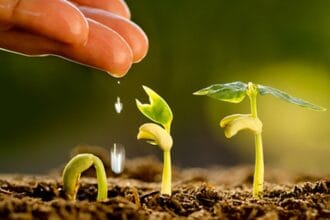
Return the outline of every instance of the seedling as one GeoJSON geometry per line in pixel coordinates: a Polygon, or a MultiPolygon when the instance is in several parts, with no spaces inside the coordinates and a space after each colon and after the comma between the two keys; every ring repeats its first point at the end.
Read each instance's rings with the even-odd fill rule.
{"type": "Polygon", "coordinates": [[[226,137],[230,138],[242,130],[247,129],[251,130],[255,135],[255,166],[253,188],[253,198],[261,198],[263,194],[264,170],[262,138],[262,123],[258,117],[257,110],[257,94],[264,95],[269,94],[288,102],[309,109],[319,111],[325,111],[326,109],[301,99],[292,96],[284,92],[274,88],[257,84],[254,84],[250,82],[248,84],[241,82],[231,82],[233,83],[221,84],[215,84],[193,93],[195,95],[205,95],[218,100],[233,103],[240,103],[247,96],[249,96],[251,112],[250,114],[235,114],[227,116],[220,121],[220,126],[224,128],[226,137]]]}
{"type": "Polygon", "coordinates": [[[162,177],[161,194],[171,195],[171,180],[172,176],[171,171],[171,156],[170,152],[173,143],[172,138],[170,134],[171,124],[173,117],[172,111],[164,99],[151,89],[143,85],[143,88],[149,97],[150,104],[143,104],[138,100],[136,99],[137,108],[138,108],[140,112],[148,118],[157,123],[146,123],[140,126],[138,134],[136,139],[146,139],[148,143],[154,145],[158,145],[163,151],[163,159],[164,161],[162,177]]]}
{"type": "Polygon", "coordinates": [[[99,158],[92,154],[78,154],[70,160],[64,169],[62,177],[63,183],[63,187],[68,199],[72,200],[76,200],[76,196],[79,186],[79,180],[82,172],[83,172],[89,168],[93,165],[95,167],[98,185],[98,189],[97,200],[100,201],[107,199],[107,179],[106,174],[103,163],[99,158]]]}

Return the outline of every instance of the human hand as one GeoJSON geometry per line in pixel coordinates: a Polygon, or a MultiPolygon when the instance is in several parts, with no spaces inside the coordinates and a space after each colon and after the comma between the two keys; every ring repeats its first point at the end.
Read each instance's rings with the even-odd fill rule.
{"type": "Polygon", "coordinates": [[[129,10],[126,4],[123,0],[18,0],[0,0],[0,49],[7,50],[31,56],[36,56],[55,55],[86,65],[103,70],[115,77],[121,77],[125,75],[133,63],[138,62],[145,56],[148,50],[148,40],[144,32],[135,24],[129,20],[130,16],[129,10]]]}

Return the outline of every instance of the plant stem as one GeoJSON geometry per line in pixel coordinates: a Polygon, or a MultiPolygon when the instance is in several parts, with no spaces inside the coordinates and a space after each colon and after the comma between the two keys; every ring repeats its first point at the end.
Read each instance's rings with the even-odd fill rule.
{"type": "MultiPolygon", "coordinates": [[[[263,151],[262,134],[261,132],[255,134],[255,169],[254,173],[253,190],[253,197],[256,198],[261,198],[263,194],[264,171],[263,151]]],[[[255,118],[258,118],[257,109],[257,102],[256,97],[258,93],[256,86],[251,83],[249,83],[248,87],[248,91],[247,93],[249,97],[250,101],[251,111],[251,116],[255,118]]]]}
{"type": "Polygon", "coordinates": [[[263,154],[262,137],[261,133],[255,135],[255,159],[256,157],[255,166],[254,176],[253,189],[253,197],[256,198],[260,198],[263,196],[263,192],[264,172],[264,167],[263,154]]]}
{"type": "Polygon", "coordinates": [[[84,153],[86,154],[79,154],[72,158],[65,167],[63,171],[62,177],[63,183],[63,188],[67,195],[68,199],[72,200],[76,200],[76,196],[79,186],[79,180],[82,173],[93,165],[96,171],[97,180],[98,184],[98,191],[97,200],[103,200],[107,199],[107,180],[106,173],[104,168],[103,163],[99,158],[92,154],[84,153]]]}
{"type": "Polygon", "coordinates": [[[98,185],[98,189],[97,200],[99,201],[106,200],[108,196],[107,179],[107,178],[103,163],[98,157],[94,156],[93,159],[94,165],[96,172],[97,179],[98,185]]]}
{"type": "Polygon", "coordinates": [[[171,169],[171,157],[170,150],[166,151],[165,150],[163,156],[164,162],[162,178],[161,193],[162,194],[172,195],[171,194],[171,178],[172,174],[171,169]]]}

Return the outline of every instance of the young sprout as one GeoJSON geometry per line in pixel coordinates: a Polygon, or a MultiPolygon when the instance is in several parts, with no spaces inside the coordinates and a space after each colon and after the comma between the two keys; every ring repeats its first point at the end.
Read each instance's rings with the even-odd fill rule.
{"type": "Polygon", "coordinates": [[[83,172],[89,168],[93,165],[95,167],[98,185],[98,189],[97,200],[100,201],[107,199],[107,179],[106,174],[103,163],[99,158],[92,154],[85,153],[83,154],[79,154],[72,158],[65,167],[62,175],[63,185],[64,190],[67,196],[71,200],[75,200],[76,196],[79,186],[79,180],[82,172],[83,172]]]}
{"type": "Polygon", "coordinates": [[[262,138],[262,123],[258,117],[257,110],[257,102],[256,98],[258,94],[263,95],[270,94],[278,98],[293,104],[316,111],[325,111],[326,109],[301,99],[292,96],[284,92],[274,88],[257,84],[254,84],[250,82],[248,84],[241,82],[231,82],[233,83],[221,84],[216,84],[200,90],[192,94],[195,95],[205,95],[218,100],[233,103],[240,103],[247,96],[249,96],[251,112],[250,114],[236,114],[230,115],[222,119],[220,123],[221,127],[225,128],[225,137],[230,138],[242,130],[247,129],[251,130],[255,135],[255,166],[253,186],[253,198],[261,198],[263,194],[264,170],[262,138]]]}
{"type": "Polygon", "coordinates": [[[164,162],[163,169],[161,190],[161,194],[171,195],[171,180],[172,176],[171,171],[171,156],[170,151],[172,147],[173,142],[170,133],[171,124],[173,117],[172,111],[164,99],[151,89],[143,85],[143,88],[149,97],[150,104],[143,104],[138,100],[136,100],[137,107],[141,113],[150,119],[159,124],[151,123],[146,123],[140,126],[138,134],[136,139],[145,139],[149,143],[153,145],[158,145],[163,151],[163,158],[164,162]]]}

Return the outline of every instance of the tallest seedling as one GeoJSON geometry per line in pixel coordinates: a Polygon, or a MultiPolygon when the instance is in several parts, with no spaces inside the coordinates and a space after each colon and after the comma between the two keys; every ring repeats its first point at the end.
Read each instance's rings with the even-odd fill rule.
{"type": "Polygon", "coordinates": [[[163,169],[161,190],[161,194],[171,195],[171,180],[172,176],[171,171],[171,155],[170,151],[172,147],[173,141],[170,132],[171,125],[173,118],[173,114],[169,106],[163,98],[150,88],[143,86],[143,88],[149,97],[149,103],[143,104],[138,100],[136,100],[137,107],[141,113],[151,120],[156,123],[146,123],[139,127],[139,131],[137,137],[139,139],[146,139],[148,143],[154,145],[158,145],[163,151],[164,164],[163,169]]]}
{"type": "Polygon", "coordinates": [[[227,116],[221,120],[220,125],[221,127],[225,128],[225,135],[228,139],[237,134],[240,130],[249,129],[255,134],[255,166],[253,186],[253,198],[261,198],[263,194],[264,170],[263,154],[262,133],[262,123],[258,117],[257,108],[257,94],[263,95],[270,94],[278,98],[293,104],[313,110],[320,111],[325,111],[326,109],[301,99],[292,96],[284,92],[274,88],[257,84],[254,84],[250,82],[248,84],[241,82],[231,82],[233,83],[221,84],[216,84],[200,90],[194,93],[194,95],[205,95],[218,100],[233,103],[240,103],[247,96],[249,97],[251,110],[251,114],[235,114],[227,116]]]}

